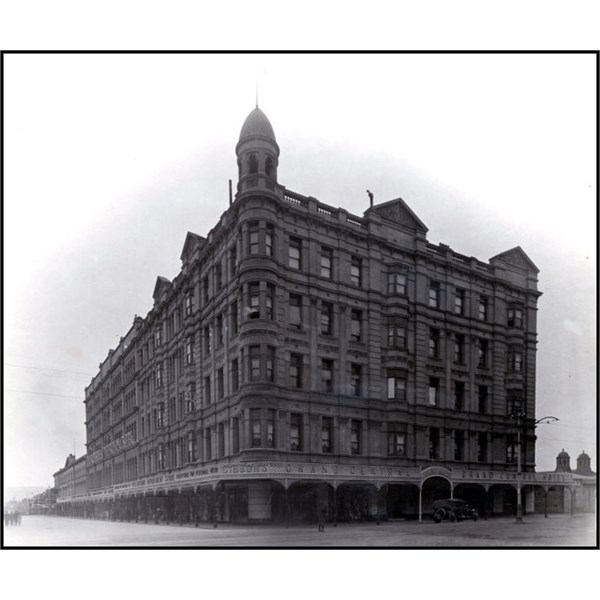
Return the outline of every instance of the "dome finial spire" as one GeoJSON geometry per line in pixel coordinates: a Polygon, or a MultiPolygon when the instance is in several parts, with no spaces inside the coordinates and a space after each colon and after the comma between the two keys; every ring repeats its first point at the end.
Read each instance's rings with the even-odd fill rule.
{"type": "Polygon", "coordinates": [[[259,86],[258,85],[258,80],[256,83],[256,108],[258,108],[258,90],[259,86]]]}

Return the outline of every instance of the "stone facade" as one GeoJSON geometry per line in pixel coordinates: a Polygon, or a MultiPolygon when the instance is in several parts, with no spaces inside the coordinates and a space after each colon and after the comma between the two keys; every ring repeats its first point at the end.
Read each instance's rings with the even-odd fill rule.
{"type": "MultiPolygon", "coordinates": [[[[268,119],[257,107],[245,121],[237,148],[239,175],[235,197],[206,237],[188,232],[181,255],[182,268],[173,281],[158,276],[154,292],[154,306],[145,318],[136,317],[129,332],[101,364],[99,372],[86,389],[87,467],[89,493],[105,499],[130,486],[142,491],[160,476],[165,495],[186,487],[176,475],[192,468],[215,474],[211,490],[221,483],[223,510],[242,518],[274,518],[276,503],[287,505],[287,492],[296,480],[274,477],[281,489],[258,471],[232,485],[224,474],[224,466],[268,462],[407,469],[413,472],[436,465],[449,469],[515,473],[517,466],[516,414],[521,422],[522,472],[533,472],[535,463],[535,390],[537,291],[538,270],[520,247],[509,250],[485,262],[428,241],[426,227],[401,198],[371,207],[360,217],[287,189],[277,182],[279,147],[268,119]]],[[[347,489],[345,494],[355,505],[372,502],[373,491],[347,489]]],[[[309,479],[330,486],[325,498],[342,483],[325,470],[323,476],[309,479]]],[[[376,490],[385,484],[385,477],[377,479],[376,490]]],[[[306,490],[296,493],[298,507],[306,490]]]]}

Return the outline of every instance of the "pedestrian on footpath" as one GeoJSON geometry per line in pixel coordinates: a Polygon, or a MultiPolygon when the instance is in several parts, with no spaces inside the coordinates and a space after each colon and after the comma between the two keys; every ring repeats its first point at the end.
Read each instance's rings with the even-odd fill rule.
{"type": "Polygon", "coordinates": [[[325,528],[325,509],[321,508],[318,515],[318,531],[320,532],[324,532],[325,528]]]}

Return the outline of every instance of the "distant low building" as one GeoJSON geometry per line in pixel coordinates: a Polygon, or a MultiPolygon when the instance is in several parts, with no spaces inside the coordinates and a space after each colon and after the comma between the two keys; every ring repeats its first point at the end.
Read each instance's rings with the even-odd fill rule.
{"type": "Polygon", "coordinates": [[[57,505],[57,514],[68,514],[71,516],[78,516],[76,513],[81,507],[70,502],[78,497],[85,496],[88,490],[87,479],[86,455],[76,458],[74,454],[69,454],[65,462],[65,466],[54,474],[57,505]]]}
{"type": "Polygon", "coordinates": [[[33,496],[30,502],[29,511],[30,514],[54,514],[56,506],[56,488],[48,488],[43,492],[33,496]]]}
{"type": "Polygon", "coordinates": [[[536,512],[548,514],[565,513],[587,513],[595,511],[597,494],[597,475],[591,468],[591,460],[589,455],[583,451],[577,458],[577,466],[574,472],[571,468],[569,455],[563,448],[556,458],[556,467],[553,473],[571,473],[573,480],[573,486],[569,488],[561,487],[554,487],[550,485],[536,488],[535,507],[536,512]]]}

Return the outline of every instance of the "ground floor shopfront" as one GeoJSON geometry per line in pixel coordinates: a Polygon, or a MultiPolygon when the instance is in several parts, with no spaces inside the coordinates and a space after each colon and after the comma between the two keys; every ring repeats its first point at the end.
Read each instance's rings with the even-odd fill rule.
{"type": "Polygon", "coordinates": [[[502,471],[467,470],[448,469],[442,466],[413,469],[371,465],[363,466],[265,461],[191,469],[137,480],[72,498],[58,499],[57,510],[58,515],[129,521],[177,523],[223,522],[244,523],[308,523],[322,519],[332,523],[353,521],[397,519],[422,519],[430,516],[433,500],[445,498],[461,498],[478,509],[482,517],[515,514],[519,494],[524,514],[536,510],[536,500],[558,487],[572,494],[576,484],[569,473],[521,473],[502,471]]]}

